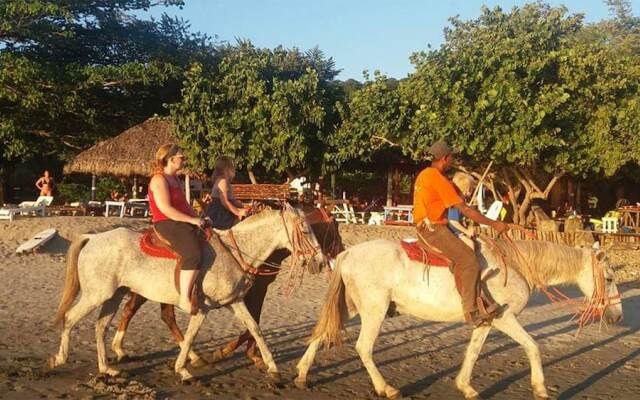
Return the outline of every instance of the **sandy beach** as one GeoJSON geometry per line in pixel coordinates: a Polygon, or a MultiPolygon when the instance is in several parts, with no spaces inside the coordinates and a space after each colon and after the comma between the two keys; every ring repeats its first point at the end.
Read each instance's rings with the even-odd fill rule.
{"type": "MultiPolygon", "coordinates": [[[[97,378],[94,326],[96,312],[83,320],[72,333],[70,357],[66,365],[47,373],[43,367],[47,357],[57,351],[60,335],[51,325],[63,283],[66,248],[77,235],[125,226],[135,230],[144,229],[148,223],[142,220],[93,217],[45,217],[0,223],[0,399],[57,398],[118,398],[315,399],[375,398],[369,378],[350,341],[342,348],[321,352],[310,376],[310,391],[302,391],[294,388],[295,365],[305,350],[305,344],[318,314],[327,284],[326,274],[305,275],[302,287],[287,298],[281,292],[284,280],[276,280],[267,298],[263,313],[262,326],[285,381],[282,388],[270,388],[264,376],[239,351],[230,359],[196,370],[197,381],[190,385],[180,384],[172,369],[178,349],[161,319],[158,304],[145,304],[131,323],[126,347],[132,359],[117,366],[127,374],[121,378],[97,378]],[[56,228],[60,234],[36,254],[15,255],[16,247],[37,232],[48,227],[56,228]]],[[[632,248],[610,249],[611,258],[619,268],[619,288],[623,298],[624,320],[621,325],[604,328],[589,326],[577,337],[570,309],[549,304],[542,296],[536,295],[519,319],[540,345],[548,388],[552,396],[563,399],[634,399],[640,391],[640,250],[632,248]]],[[[463,325],[420,321],[406,316],[399,316],[386,320],[375,348],[374,358],[389,383],[401,389],[406,397],[420,399],[462,398],[453,382],[459,368],[470,331],[463,325]]],[[[484,398],[507,399],[530,398],[529,367],[523,350],[510,339],[493,331],[476,366],[473,382],[484,398]]],[[[213,350],[241,332],[241,328],[228,311],[218,310],[210,314],[196,340],[195,350],[209,359],[213,350]]],[[[412,235],[412,228],[346,225],[340,228],[346,246],[376,238],[398,239],[412,235]]],[[[354,339],[360,324],[356,318],[348,324],[348,335],[354,339]]],[[[178,324],[186,327],[187,317],[179,313],[178,324]]],[[[108,334],[109,342],[115,330],[112,324],[108,334]]],[[[576,290],[566,290],[568,294],[579,296],[576,290]]]]}

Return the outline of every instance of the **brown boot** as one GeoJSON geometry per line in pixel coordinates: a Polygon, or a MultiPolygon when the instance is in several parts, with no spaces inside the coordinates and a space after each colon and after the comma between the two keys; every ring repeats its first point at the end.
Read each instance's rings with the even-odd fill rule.
{"type": "Polygon", "coordinates": [[[491,324],[492,319],[486,314],[482,314],[480,310],[477,309],[470,312],[465,312],[465,321],[473,327],[476,328],[483,326],[487,326],[491,324]]]}

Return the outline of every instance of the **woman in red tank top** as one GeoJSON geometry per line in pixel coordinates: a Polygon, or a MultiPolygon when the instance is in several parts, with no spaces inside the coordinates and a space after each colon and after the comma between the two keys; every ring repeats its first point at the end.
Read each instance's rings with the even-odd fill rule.
{"type": "Polygon", "coordinates": [[[181,264],[180,281],[180,295],[178,307],[194,315],[197,311],[197,305],[192,305],[189,296],[197,272],[201,267],[201,254],[199,228],[204,225],[204,220],[198,217],[187,201],[177,174],[184,164],[184,155],[179,147],[174,144],[165,144],[158,149],[155,158],[155,166],[149,186],[149,199],[153,225],[157,233],[164,239],[169,242],[173,250],[179,255],[181,264]]]}

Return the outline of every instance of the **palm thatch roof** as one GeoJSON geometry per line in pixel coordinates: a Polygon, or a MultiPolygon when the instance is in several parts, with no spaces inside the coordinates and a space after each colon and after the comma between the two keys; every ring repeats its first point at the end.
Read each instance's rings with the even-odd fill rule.
{"type": "Polygon", "coordinates": [[[142,123],[130,128],[113,138],[103,141],[80,153],[64,167],[64,173],[84,173],[100,175],[110,175],[126,177],[137,176],[147,176],[151,172],[155,153],[160,146],[168,142],[176,141],[172,135],[172,126],[169,120],[160,118],[150,118],[142,123]]]}

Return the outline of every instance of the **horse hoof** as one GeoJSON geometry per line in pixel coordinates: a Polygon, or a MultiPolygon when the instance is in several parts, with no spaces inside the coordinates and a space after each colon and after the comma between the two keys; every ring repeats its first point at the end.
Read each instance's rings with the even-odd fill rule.
{"type": "Polygon", "coordinates": [[[282,388],[282,380],[281,376],[279,372],[268,372],[268,385],[273,389],[282,388]]]}
{"type": "Polygon", "coordinates": [[[119,356],[116,358],[116,362],[119,363],[126,363],[131,361],[131,359],[126,353],[125,355],[119,356]]]}
{"type": "Polygon", "coordinates": [[[257,359],[259,360],[253,360],[255,368],[256,368],[260,371],[263,372],[267,370],[267,368],[265,364],[262,359],[257,359]]]}
{"type": "Polygon", "coordinates": [[[307,390],[308,388],[307,382],[306,379],[296,378],[294,381],[294,383],[295,387],[301,390],[307,390]]]}
{"type": "Polygon", "coordinates": [[[206,360],[201,357],[192,362],[191,360],[190,365],[194,368],[202,368],[208,366],[209,364],[206,360]]]}
{"type": "Polygon", "coordinates": [[[213,352],[211,363],[215,363],[219,361],[224,360],[226,357],[221,349],[218,349],[213,352]]]}
{"type": "Polygon", "coordinates": [[[45,370],[50,371],[56,368],[56,357],[54,356],[50,356],[47,360],[45,364],[45,370]]]}
{"type": "Polygon", "coordinates": [[[385,391],[386,395],[387,398],[393,400],[401,399],[403,397],[401,392],[399,390],[392,387],[388,386],[385,391]]]}

